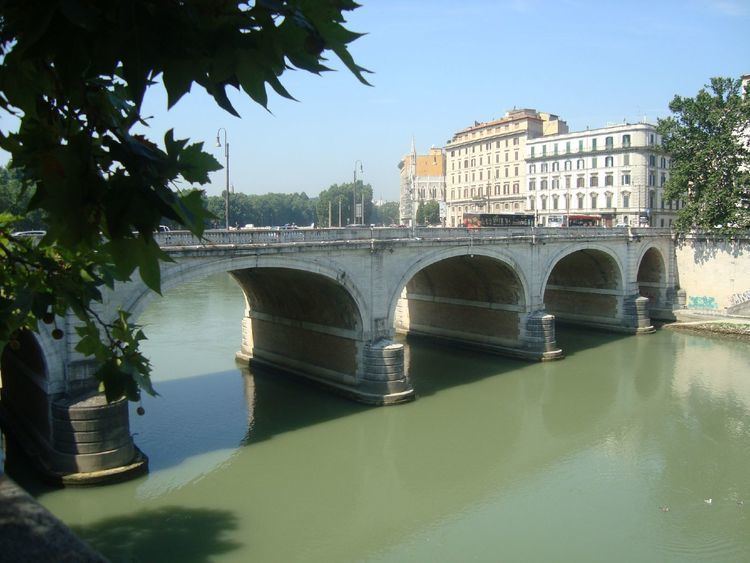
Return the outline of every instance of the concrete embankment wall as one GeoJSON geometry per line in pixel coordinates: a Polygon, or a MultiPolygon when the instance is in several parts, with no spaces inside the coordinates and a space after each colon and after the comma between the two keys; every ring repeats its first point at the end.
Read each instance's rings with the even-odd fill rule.
{"type": "Polygon", "coordinates": [[[680,288],[685,292],[685,308],[700,312],[746,316],[750,316],[750,236],[732,240],[719,240],[711,237],[698,235],[689,235],[678,239],[676,246],[676,262],[680,288]]]}

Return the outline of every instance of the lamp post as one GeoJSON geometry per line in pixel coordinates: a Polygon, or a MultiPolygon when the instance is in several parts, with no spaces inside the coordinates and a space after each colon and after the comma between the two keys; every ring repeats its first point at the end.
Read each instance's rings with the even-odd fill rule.
{"type": "Polygon", "coordinates": [[[222,145],[220,137],[221,132],[223,131],[224,137],[225,159],[226,184],[225,189],[225,226],[226,230],[229,230],[229,199],[230,179],[229,156],[229,144],[227,138],[227,132],[225,128],[221,127],[217,132],[216,142],[217,142],[216,146],[220,148],[222,145]]]}
{"type": "Polygon", "coordinates": [[[351,223],[356,224],[356,193],[357,171],[357,164],[359,164],[360,174],[364,173],[363,172],[363,168],[361,160],[356,160],[354,164],[354,173],[353,196],[352,222],[351,223]]]}

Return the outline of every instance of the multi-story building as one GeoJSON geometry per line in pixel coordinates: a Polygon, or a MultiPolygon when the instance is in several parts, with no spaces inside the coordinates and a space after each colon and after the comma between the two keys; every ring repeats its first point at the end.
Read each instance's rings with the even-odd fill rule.
{"type": "Polygon", "coordinates": [[[398,164],[400,171],[400,222],[411,227],[415,224],[419,204],[431,201],[445,202],[445,171],[446,167],[445,156],[441,148],[431,148],[427,155],[417,155],[413,140],[410,152],[398,164]]]}
{"type": "Polygon", "coordinates": [[[567,217],[587,216],[605,226],[623,225],[665,227],[672,226],[680,202],[664,200],[663,187],[669,176],[669,157],[661,149],[661,140],[654,125],[647,123],[613,125],[602,128],[532,139],[526,143],[526,209],[537,214],[537,223],[543,225],[557,225],[567,217]]]}
{"type": "Polygon", "coordinates": [[[471,126],[455,133],[445,148],[446,160],[446,193],[447,211],[446,226],[461,226],[464,212],[507,213],[524,213],[527,200],[524,193],[526,182],[525,152],[527,140],[568,132],[567,124],[555,115],[539,112],[533,109],[515,109],[507,112],[502,119],[482,123],[476,122],[471,126]]]}

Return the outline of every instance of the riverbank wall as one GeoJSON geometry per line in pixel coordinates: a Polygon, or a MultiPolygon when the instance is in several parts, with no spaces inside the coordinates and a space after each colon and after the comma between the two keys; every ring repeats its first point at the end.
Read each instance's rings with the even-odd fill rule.
{"type": "Polygon", "coordinates": [[[723,240],[707,235],[690,234],[680,236],[676,241],[676,265],[681,296],[680,300],[684,299],[684,307],[689,311],[699,314],[727,316],[750,317],[750,235],[727,240],[723,240]]]}

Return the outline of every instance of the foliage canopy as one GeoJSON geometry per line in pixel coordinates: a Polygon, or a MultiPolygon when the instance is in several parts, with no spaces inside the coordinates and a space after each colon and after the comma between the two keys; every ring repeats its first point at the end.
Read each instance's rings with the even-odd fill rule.
{"type": "MultiPolygon", "coordinates": [[[[179,183],[204,184],[220,164],[201,147],[168,131],[160,144],[131,131],[136,124],[146,125],[140,109],[146,90],[161,80],[167,92],[170,108],[195,85],[204,89],[223,110],[238,115],[226,94],[229,87],[243,92],[264,107],[268,104],[267,85],[283,97],[292,98],[279,80],[284,71],[295,68],[316,74],[326,71],[324,52],[331,50],[360,81],[366,84],[365,70],[354,62],[346,46],[361,35],[345,29],[344,13],[358,7],[352,0],[259,0],[255,2],[198,0],[110,0],[102,3],[85,0],[0,0],[0,111],[18,117],[17,131],[0,130],[0,147],[11,154],[11,168],[29,205],[24,209],[7,208],[0,215],[0,349],[19,346],[18,331],[39,329],[41,322],[52,324],[70,309],[79,319],[80,352],[96,358],[100,366],[97,375],[109,400],[124,396],[137,401],[141,388],[153,393],[149,380],[150,366],[137,347],[144,335],[121,310],[116,320],[101,318],[97,312],[103,289],[118,280],[128,280],[137,268],[144,282],[155,291],[160,291],[160,262],[167,259],[154,240],[153,233],[165,218],[200,236],[208,216],[200,190],[178,190],[179,183]],[[30,211],[42,214],[48,233],[39,241],[13,235],[30,211]]],[[[57,327],[51,336],[62,337],[57,327]]]]}
{"type": "Polygon", "coordinates": [[[729,78],[713,78],[708,86],[700,90],[694,98],[675,97],[669,106],[674,115],[659,121],[658,129],[663,137],[664,148],[671,157],[670,177],[665,186],[665,199],[686,201],[677,219],[677,228],[683,231],[697,228],[706,232],[729,234],[745,231],[750,227],[750,96],[742,90],[741,81],[729,78]]]}

